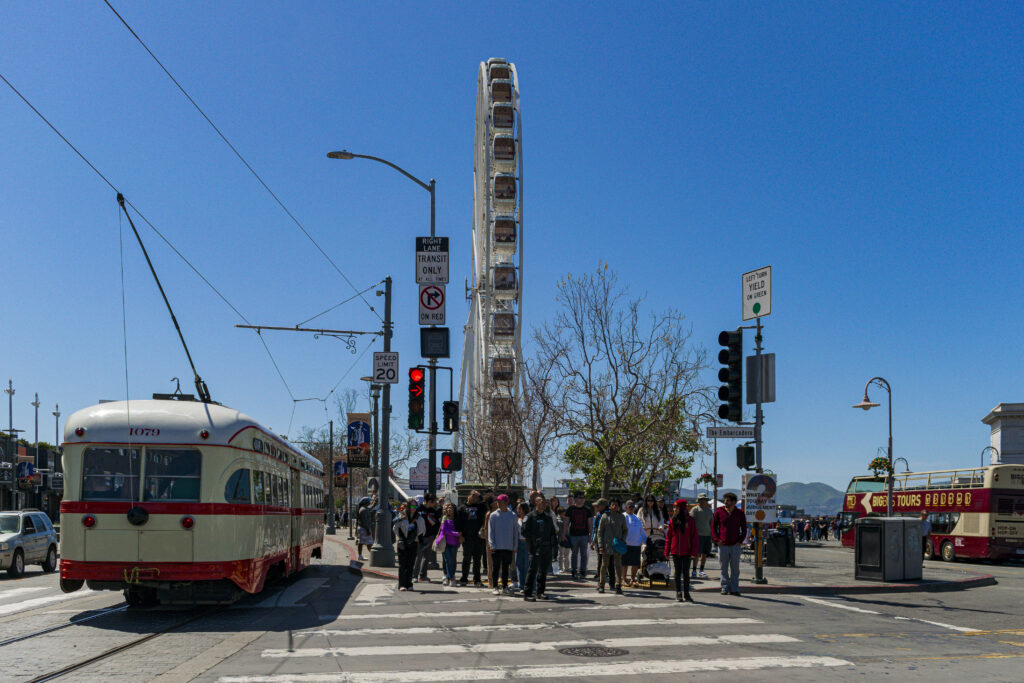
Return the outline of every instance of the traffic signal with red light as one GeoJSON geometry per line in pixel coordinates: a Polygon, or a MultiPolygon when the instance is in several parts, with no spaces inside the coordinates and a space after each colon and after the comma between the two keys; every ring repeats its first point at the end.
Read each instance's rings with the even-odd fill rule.
{"type": "Polygon", "coordinates": [[[734,422],[742,422],[742,374],[743,353],[742,330],[720,332],[719,343],[724,347],[719,354],[719,362],[724,366],[719,371],[719,380],[725,383],[719,388],[718,396],[724,403],[720,405],[718,413],[720,418],[734,422]]]}
{"type": "Polygon", "coordinates": [[[459,452],[443,451],[441,457],[441,469],[445,472],[452,472],[461,471],[463,466],[462,461],[463,454],[459,452]]]}
{"type": "Polygon", "coordinates": [[[448,432],[457,432],[459,429],[459,403],[456,401],[444,401],[442,405],[443,425],[443,431],[448,432]]]}
{"type": "Polygon", "coordinates": [[[409,377],[408,424],[408,428],[415,430],[423,429],[424,423],[425,390],[424,389],[424,372],[420,367],[409,368],[409,377]]]}

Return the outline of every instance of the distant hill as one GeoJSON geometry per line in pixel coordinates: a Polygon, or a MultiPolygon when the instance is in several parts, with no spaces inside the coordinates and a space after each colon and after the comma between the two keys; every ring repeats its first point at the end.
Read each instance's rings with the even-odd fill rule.
{"type": "MultiPolygon", "coordinates": [[[[843,502],[844,493],[824,483],[818,482],[808,483],[788,482],[779,485],[776,496],[776,502],[781,505],[793,505],[811,515],[832,515],[841,510],[843,502]]],[[[719,500],[725,492],[730,491],[738,495],[742,499],[741,493],[735,489],[719,489],[719,500]]]]}

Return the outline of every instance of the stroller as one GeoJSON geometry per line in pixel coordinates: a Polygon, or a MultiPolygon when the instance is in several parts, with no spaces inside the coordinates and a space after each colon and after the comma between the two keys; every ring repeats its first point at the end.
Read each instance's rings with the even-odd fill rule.
{"type": "Polygon", "coordinates": [[[665,553],[665,543],[664,539],[649,540],[644,545],[642,549],[641,560],[641,575],[652,580],[656,579],[668,582],[671,572],[665,553]]]}

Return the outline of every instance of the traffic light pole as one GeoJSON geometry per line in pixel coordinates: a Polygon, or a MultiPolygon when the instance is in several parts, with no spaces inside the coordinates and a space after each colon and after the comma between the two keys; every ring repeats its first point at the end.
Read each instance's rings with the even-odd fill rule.
{"type": "MultiPolygon", "coordinates": [[[[760,316],[756,320],[755,349],[757,379],[756,406],[754,431],[755,441],[755,461],[757,473],[762,473],[762,434],[763,414],[762,410],[763,378],[764,374],[761,369],[762,339],[762,329],[760,316]]],[[[755,584],[767,584],[763,574],[764,527],[762,523],[754,522],[755,544],[755,584]]]]}

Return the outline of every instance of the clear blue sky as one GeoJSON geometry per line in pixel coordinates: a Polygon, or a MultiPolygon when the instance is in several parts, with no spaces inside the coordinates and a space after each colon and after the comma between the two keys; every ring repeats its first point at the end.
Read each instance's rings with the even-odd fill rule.
{"type": "MultiPolygon", "coordinates": [[[[655,309],[677,307],[690,318],[696,338],[716,354],[718,331],[740,324],[740,273],[766,264],[774,266],[774,311],[766,320],[765,349],[777,353],[778,402],[766,408],[765,461],[785,481],[823,481],[842,488],[886,444],[886,408],[865,413],[851,410],[868,378],[881,374],[894,384],[894,450],[917,470],[973,465],[989,438],[980,418],[999,402],[1024,400],[1020,314],[1024,160],[1024,8],[1018,3],[673,3],[636,8],[620,3],[544,4],[282,3],[120,3],[115,6],[359,288],[393,275],[397,347],[406,366],[418,355],[412,239],[428,232],[428,194],[395,172],[370,161],[328,161],[326,151],[343,148],[392,160],[423,179],[437,178],[437,231],[453,240],[448,322],[457,334],[468,311],[459,294],[469,270],[476,74],[479,62],[498,55],[516,63],[520,75],[526,172],[526,325],[551,317],[556,280],[605,260],[655,309]]],[[[351,295],[351,289],[281,211],[101,1],[65,3],[7,2],[0,7],[0,69],[253,323],[293,325],[351,295]]],[[[40,392],[43,439],[53,440],[53,404],[65,412],[126,394],[117,208],[114,195],[15,95],[0,84],[0,228],[4,252],[0,380],[15,380],[14,426],[32,431],[32,393],[40,392]]],[[[212,396],[283,432],[324,422],[318,402],[294,404],[254,333],[233,328],[240,320],[146,227],[144,236],[212,396]]],[[[125,234],[128,392],[134,399],[170,389],[169,377],[191,374],[137,246],[125,234]]],[[[356,359],[338,341],[284,333],[265,336],[296,399],[325,395],[356,359]]],[[[329,328],[374,329],[378,319],[357,301],[317,320],[329,328]]],[[[728,442],[721,445],[727,486],[739,483],[728,442]]],[[[338,387],[360,387],[368,357],[338,387]]],[[[401,425],[405,395],[394,401],[401,425]]]]}

